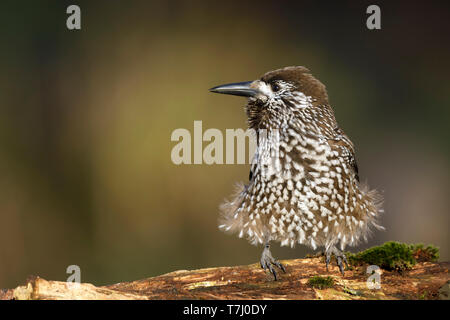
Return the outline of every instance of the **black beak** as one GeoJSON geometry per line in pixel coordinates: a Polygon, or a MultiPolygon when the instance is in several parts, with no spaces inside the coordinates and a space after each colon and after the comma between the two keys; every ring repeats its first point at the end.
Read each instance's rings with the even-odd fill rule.
{"type": "Polygon", "coordinates": [[[259,93],[258,90],[254,89],[250,87],[253,81],[249,81],[247,82],[243,82],[227,84],[214,87],[208,90],[211,92],[217,93],[234,95],[247,97],[251,97],[255,96],[259,93]]]}

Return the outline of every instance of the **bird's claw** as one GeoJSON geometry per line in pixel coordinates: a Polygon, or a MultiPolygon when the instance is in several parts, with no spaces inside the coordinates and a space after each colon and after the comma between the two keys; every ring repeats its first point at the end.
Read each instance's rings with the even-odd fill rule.
{"type": "Polygon", "coordinates": [[[286,274],[286,270],[284,266],[280,262],[273,258],[273,257],[270,251],[270,246],[266,245],[263,251],[260,261],[261,268],[265,270],[269,270],[273,275],[275,281],[279,279],[277,277],[277,273],[275,270],[274,266],[278,267],[280,269],[286,274]]]}
{"type": "Polygon", "coordinates": [[[343,261],[348,269],[349,268],[347,259],[344,253],[339,250],[335,247],[333,246],[326,252],[325,256],[326,268],[327,272],[329,271],[328,267],[331,260],[331,255],[333,254],[336,258],[337,265],[343,277],[345,275],[344,270],[343,261]]]}

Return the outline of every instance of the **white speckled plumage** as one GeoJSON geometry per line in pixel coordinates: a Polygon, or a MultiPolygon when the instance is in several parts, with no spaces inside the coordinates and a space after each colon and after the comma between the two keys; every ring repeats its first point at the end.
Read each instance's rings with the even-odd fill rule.
{"type": "Polygon", "coordinates": [[[255,129],[258,135],[258,144],[252,164],[249,184],[239,185],[231,201],[225,202],[221,207],[221,214],[220,228],[226,231],[238,233],[239,237],[245,237],[254,244],[276,241],[284,245],[305,244],[315,249],[319,246],[324,246],[326,250],[339,244],[342,250],[348,245],[353,246],[362,238],[366,238],[372,226],[380,228],[376,221],[380,213],[381,198],[378,193],[359,183],[358,171],[355,160],[353,144],[336,122],[333,111],[328,102],[328,97],[324,86],[303,67],[289,67],[267,73],[259,80],[253,82],[251,86],[263,92],[263,99],[259,96],[251,97],[246,107],[250,128],[255,129]]]}

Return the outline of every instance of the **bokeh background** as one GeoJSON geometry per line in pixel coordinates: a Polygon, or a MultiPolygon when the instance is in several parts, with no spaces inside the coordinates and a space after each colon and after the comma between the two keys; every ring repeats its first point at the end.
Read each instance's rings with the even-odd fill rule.
{"type": "MultiPolygon", "coordinates": [[[[366,8],[372,2],[358,1],[274,1],[253,1],[3,1],[0,18],[0,288],[13,287],[23,283],[29,274],[57,280],[65,280],[67,265],[80,265],[82,281],[99,285],[144,278],[180,269],[245,264],[257,262],[262,249],[217,230],[218,206],[232,191],[234,182],[247,180],[249,165],[174,165],[171,161],[171,132],[179,127],[193,130],[193,120],[203,120],[203,128],[245,128],[244,99],[210,94],[207,89],[218,84],[256,79],[267,71],[289,65],[306,65],[326,86],[339,123],[356,144],[361,178],[383,192],[385,197],[384,232],[376,232],[369,242],[355,249],[361,249],[390,240],[431,243],[440,247],[442,260],[449,260],[449,170],[450,72],[449,7],[443,2],[378,2],[382,12],[382,30],[371,31],[366,28],[366,8]],[[68,31],[66,25],[68,4],[78,4],[81,8],[83,28],[79,31],[68,31]]],[[[280,259],[300,257],[312,251],[303,247],[293,249],[274,247],[273,254],[280,259]]]]}

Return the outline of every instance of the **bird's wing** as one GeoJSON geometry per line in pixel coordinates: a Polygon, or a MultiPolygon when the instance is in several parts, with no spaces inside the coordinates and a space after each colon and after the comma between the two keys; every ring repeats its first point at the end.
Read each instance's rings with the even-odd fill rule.
{"type": "MultiPolygon", "coordinates": [[[[312,138],[317,139],[328,144],[331,148],[333,150],[338,152],[341,158],[343,158],[345,162],[349,169],[353,171],[355,179],[359,182],[359,175],[357,162],[356,162],[354,145],[342,129],[337,124],[333,116],[333,120],[330,125],[335,128],[331,130],[323,130],[320,135],[309,132],[312,138]]],[[[302,125],[297,125],[300,127],[302,125]]]]}
{"type": "Polygon", "coordinates": [[[332,139],[328,139],[328,142],[333,149],[339,152],[340,155],[344,160],[348,166],[348,167],[352,169],[356,179],[359,183],[359,175],[357,162],[355,157],[355,153],[354,146],[352,142],[340,127],[336,126],[334,129],[335,134],[332,139]]]}
{"type": "Polygon", "coordinates": [[[249,181],[250,183],[255,176],[256,173],[257,175],[258,161],[258,157],[259,157],[258,153],[258,149],[256,149],[251,162],[249,176],[249,181]]]}

